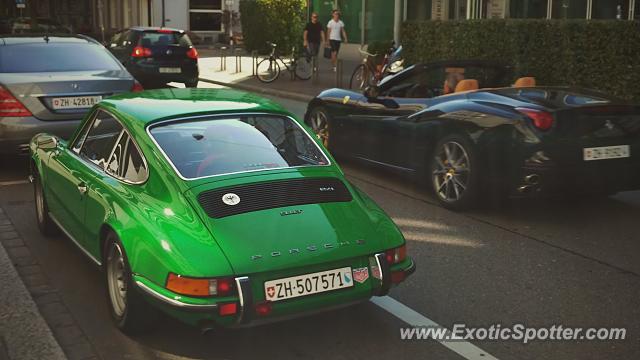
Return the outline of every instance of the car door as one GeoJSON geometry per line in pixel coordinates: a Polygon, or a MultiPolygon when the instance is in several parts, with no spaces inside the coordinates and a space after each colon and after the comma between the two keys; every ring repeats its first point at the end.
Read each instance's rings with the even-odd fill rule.
{"type": "Polygon", "coordinates": [[[415,135],[414,128],[415,124],[409,116],[428,107],[434,93],[425,82],[426,74],[423,67],[414,68],[409,71],[400,74],[395,78],[383,83],[378,96],[361,98],[359,104],[360,110],[351,116],[354,123],[360,123],[361,137],[367,160],[393,167],[397,167],[401,170],[410,170],[407,166],[411,163],[410,154],[415,135]],[[415,91],[421,87],[424,91],[415,91]]]}
{"type": "Polygon", "coordinates": [[[122,129],[112,150],[104,169],[97,169],[87,175],[91,186],[87,195],[85,216],[86,232],[86,248],[91,254],[100,255],[99,233],[104,220],[108,216],[107,212],[113,208],[118,198],[130,200],[140,194],[143,190],[140,185],[146,181],[148,177],[147,163],[137,145],[126,130],[122,129]]]}
{"type": "Polygon", "coordinates": [[[49,163],[47,178],[47,192],[52,200],[50,209],[54,217],[72,239],[84,248],[86,244],[87,224],[85,220],[85,216],[87,201],[91,188],[95,186],[96,174],[103,171],[121,131],[122,127],[111,115],[99,109],[87,123],[75,140],[66,147],[53,154],[54,158],[49,163]]]}

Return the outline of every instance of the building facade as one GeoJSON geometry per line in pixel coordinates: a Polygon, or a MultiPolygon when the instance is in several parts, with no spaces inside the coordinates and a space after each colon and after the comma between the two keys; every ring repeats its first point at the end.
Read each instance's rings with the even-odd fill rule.
{"type": "Polygon", "coordinates": [[[401,22],[408,20],[455,20],[501,18],[577,19],[612,19],[627,20],[640,19],[640,0],[308,0],[310,11],[318,12],[323,23],[329,20],[332,9],[340,9],[351,42],[368,43],[376,41],[399,40],[401,22]]]}

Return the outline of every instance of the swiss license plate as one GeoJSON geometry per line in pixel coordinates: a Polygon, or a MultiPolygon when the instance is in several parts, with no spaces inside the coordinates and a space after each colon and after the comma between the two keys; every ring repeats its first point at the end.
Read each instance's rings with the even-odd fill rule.
{"type": "Polygon", "coordinates": [[[160,67],[159,70],[160,73],[181,73],[181,68],[177,67],[160,67]]]}
{"type": "Polygon", "coordinates": [[[349,267],[342,268],[279,279],[268,281],[264,283],[266,300],[271,301],[277,301],[340,289],[343,288],[348,288],[353,286],[352,269],[349,267]]]}
{"type": "Polygon", "coordinates": [[[91,107],[96,104],[102,100],[102,96],[81,96],[77,97],[60,97],[51,99],[52,108],[55,110],[66,109],[76,109],[87,108],[91,107]]]}
{"type": "Polygon", "coordinates": [[[591,148],[584,148],[583,151],[584,161],[603,160],[607,159],[626,158],[630,157],[630,149],[629,145],[620,145],[616,146],[597,147],[591,148]]]}

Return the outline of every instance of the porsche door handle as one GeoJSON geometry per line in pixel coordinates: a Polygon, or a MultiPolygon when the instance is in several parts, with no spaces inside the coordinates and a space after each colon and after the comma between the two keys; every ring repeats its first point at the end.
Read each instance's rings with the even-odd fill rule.
{"type": "Polygon", "coordinates": [[[85,183],[81,183],[77,185],[77,188],[80,194],[83,195],[88,191],[88,188],[85,183]]]}

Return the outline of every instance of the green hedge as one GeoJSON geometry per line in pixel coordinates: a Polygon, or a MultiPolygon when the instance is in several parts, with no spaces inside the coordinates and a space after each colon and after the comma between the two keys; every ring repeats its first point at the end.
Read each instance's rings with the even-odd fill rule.
{"type": "Polygon", "coordinates": [[[270,50],[266,44],[267,41],[277,43],[280,54],[289,54],[290,50],[292,46],[302,46],[303,30],[305,22],[306,10],[306,0],[242,0],[240,3],[240,9],[243,38],[246,49],[251,51],[256,50],[261,53],[265,53],[270,50]]]}
{"type": "Polygon", "coordinates": [[[469,21],[445,21],[405,22],[402,37],[405,57],[409,63],[426,62],[436,60],[459,59],[486,59],[507,62],[515,67],[515,76],[534,75],[540,85],[570,85],[597,89],[628,99],[640,100],[640,24],[635,21],[537,20],[473,20],[469,21]]]}

